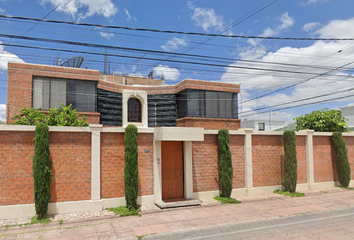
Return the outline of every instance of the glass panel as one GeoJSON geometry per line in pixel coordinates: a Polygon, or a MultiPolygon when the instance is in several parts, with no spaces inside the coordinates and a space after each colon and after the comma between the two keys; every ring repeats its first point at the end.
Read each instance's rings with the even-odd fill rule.
{"type": "Polygon", "coordinates": [[[188,117],[187,116],[187,91],[183,91],[177,94],[177,104],[178,118],[188,117]]]}
{"type": "Polygon", "coordinates": [[[260,123],[258,124],[259,126],[259,131],[265,131],[265,123],[260,123]]]}
{"type": "Polygon", "coordinates": [[[219,117],[222,118],[232,118],[232,93],[223,92],[219,92],[219,117]]]}
{"type": "Polygon", "coordinates": [[[41,108],[47,110],[49,109],[49,79],[44,78],[40,77],[36,77],[33,81],[33,100],[32,105],[33,103],[33,108],[36,109],[41,108]]]}
{"type": "Polygon", "coordinates": [[[72,104],[72,108],[77,110],[79,112],[95,112],[96,110],[96,82],[85,81],[73,80],[68,80],[67,83],[67,105],[72,104]]]}
{"type": "Polygon", "coordinates": [[[237,93],[234,93],[233,96],[233,104],[232,102],[233,106],[233,115],[232,117],[236,119],[238,119],[238,97],[237,93]]]}
{"type": "Polygon", "coordinates": [[[203,108],[202,104],[203,100],[203,91],[193,90],[188,90],[187,95],[188,93],[188,100],[187,104],[188,116],[191,117],[203,117],[203,108]]]}
{"type": "Polygon", "coordinates": [[[66,104],[66,80],[51,79],[51,84],[50,103],[50,108],[56,108],[61,106],[61,104],[62,102],[65,106],[66,104]]]}
{"type": "Polygon", "coordinates": [[[205,105],[206,117],[209,118],[218,118],[219,116],[219,105],[218,100],[219,102],[218,92],[206,91],[205,92],[205,105]]]}

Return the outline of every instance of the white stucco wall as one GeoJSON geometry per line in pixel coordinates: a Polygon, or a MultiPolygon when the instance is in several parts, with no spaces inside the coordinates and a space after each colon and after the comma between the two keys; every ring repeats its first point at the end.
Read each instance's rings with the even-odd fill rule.
{"type": "Polygon", "coordinates": [[[354,127],[354,105],[352,106],[341,107],[340,110],[342,111],[342,115],[349,120],[348,121],[347,123],[349,127],[354,127]]]}
{"type": "Polygon", "coordinates": [[[265,131],[272,131],[286,126],[286,122],[284,121],[271,121],[271,122],[268,120],[242,120],[241,123],[241,128],[250,128],[254,130],[255,131],[259,131],[259,123],[264,123],[265,125],[265,131]]]}

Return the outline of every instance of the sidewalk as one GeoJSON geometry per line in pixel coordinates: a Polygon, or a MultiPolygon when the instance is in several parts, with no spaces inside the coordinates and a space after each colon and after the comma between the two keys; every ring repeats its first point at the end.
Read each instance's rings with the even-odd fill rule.
{"type": "Polygon", "coordinates": [[[192,207],[161,210],[143,213],[141,217],[132,216],[123,218],[116,216],[112,216],[87,220],[69,221],[63,223],[55,222],[45,225],[38,225],[18,226],[7,228],[4,227],[0,228],[0,240],[15,239],[82,239],[88,240],[103,239],[116,239],[127,238],[136,239],[136,235],[140,237],[154,234],[165,233],[195,228],[265,219],[279,219],[280,217],[332,210],[339,210],[354,206],[354,191],[333,188],[329,190],[318,192],[312,192],[306,193],[306,197],[298,198],[294,198],[278,195],[268,195],[266,199],[257,199],[256,197],[241,199],[243,203],[234,205],[230,204],[218,204],[192,207]]]}

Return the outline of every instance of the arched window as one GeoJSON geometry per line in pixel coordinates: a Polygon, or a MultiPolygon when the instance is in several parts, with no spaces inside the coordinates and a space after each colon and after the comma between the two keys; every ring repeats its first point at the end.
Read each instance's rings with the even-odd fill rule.
{"type": "Polygon", "coordinates": [[[128,122],[142,122],[141,119],[141,102],[136,98],[130,98],[128,101],[128,122]]]}

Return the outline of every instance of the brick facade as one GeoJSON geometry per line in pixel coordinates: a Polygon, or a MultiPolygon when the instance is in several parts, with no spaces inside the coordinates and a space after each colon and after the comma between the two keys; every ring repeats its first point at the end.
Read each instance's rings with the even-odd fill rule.
{"type": "Polygon", "coordinates": [[[224,128],[230,130],[236,130],[240,128],[240,119],[231,119],[211,118],[204,118],[190,117],[186,117],[184,118],[176,119],[177,127],[202,127],[205,129],[213,129],[215,130],[224,128]]]}

